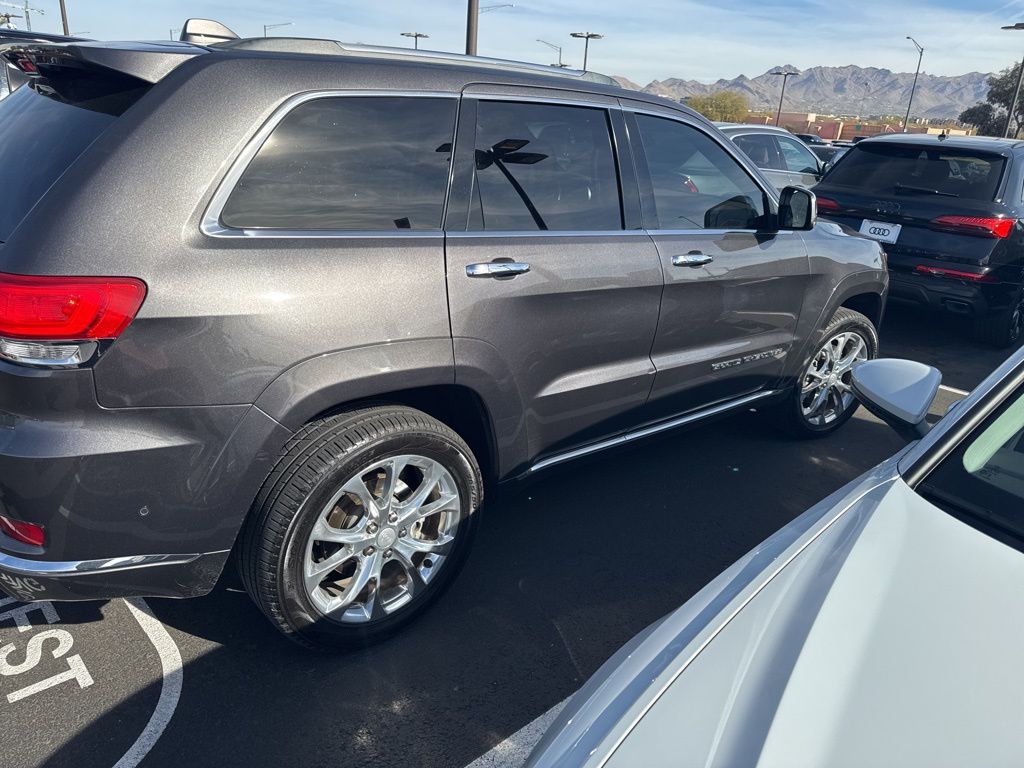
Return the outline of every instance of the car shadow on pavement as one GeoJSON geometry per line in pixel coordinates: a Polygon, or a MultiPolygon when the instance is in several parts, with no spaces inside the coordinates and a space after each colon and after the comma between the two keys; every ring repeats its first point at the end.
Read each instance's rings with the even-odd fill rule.
{"type": "MultiPolygon", "coordinates": [[[[879,422],[859,415],[834,436],[806,443],[782,438],[756,413],[743,414],[551,472],[533,484],[499,489],[482,512],[487,515],[466,567],[447,594],[411,628],[379,646],[342,655],[315,654],[295,647],[277,634],[244,594],[221,587],[207,597],[188,601],[150,600],[155,613],[170,629],[185,662],[183,694],[174,717],[143,766],[295,764],[297,754],[303,766],[378,766],[414,762],[427,766],[463,766],[575,690],[627,639],[689,598],[729,564],[801,512],[899,448],[901,441],[879,422]]],[[[84,766],[72,740],[54,764],[84,766]]],[[[115,728],[124,701],[90,728],[115,728]]]]}

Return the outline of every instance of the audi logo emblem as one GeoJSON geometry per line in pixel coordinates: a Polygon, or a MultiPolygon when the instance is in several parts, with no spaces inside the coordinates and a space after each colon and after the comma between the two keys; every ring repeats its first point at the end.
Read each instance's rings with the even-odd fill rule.
{"type": "Polygon", "coordinates": [[[892,232],[889,228],[873,226],[869,228],[868,232],[872,235],[881,236],[887,236],[892,232]]]}
{"type": "Polygon", "coordinates": [[[896,215],[901,213],[901,203],[890,201],[874,201],[873,206],[876,212],[885,214],[896,215]]]}

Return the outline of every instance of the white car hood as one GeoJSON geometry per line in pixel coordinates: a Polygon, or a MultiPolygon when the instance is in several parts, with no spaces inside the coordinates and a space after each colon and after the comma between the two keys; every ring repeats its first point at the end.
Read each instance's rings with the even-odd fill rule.
{"type": "Polygon", "coordinates": [[[727,620],[652,705],[605,763],[611,768],[673,766],[747,766],[796,768],[800,766],[1011,766],[1024,762],[1024,556],[937,509],[896,478],[880,497],[854,504],[727,620]]]}

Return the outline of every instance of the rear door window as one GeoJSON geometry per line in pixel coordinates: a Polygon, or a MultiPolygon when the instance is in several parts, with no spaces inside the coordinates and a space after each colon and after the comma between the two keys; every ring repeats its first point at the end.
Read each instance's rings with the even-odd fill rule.
{"type": "Polygon", "coordinates": [[[951,147],[926,147],[878,142],[862,142],[855,146],[828,175],[828,185],[844,186],[866,194],[891,195],[925,193],[989,202],[995,199],[1006,162],[1003,155],[951,147]]]}
{"type": "Polygon", "coordinates": [[[756,229],[765,211],[764,193],[742,167],[717,143],[701,131],[676,120],[640,114],[636,117],[652,186],[658,226],[664,230],[721,229],[756,229]]]}
{"type": "Polygon", "coordinates": [[[779,154],[776,142],[773,136],[765,134],[749,134],[734,137],[733,141],[754,163],[759,169],[784,170],[784,166],[779,154]]]}
{"type": "Polygon", "coordinates": [[[781,152],[783,162],[788,171],[796,173],[807,173],[814,174],[818,173],[819,165],[815,156],[807,146],[797,139],[785,136],[778,136],[777,139],[781,152]]]}
{"type": "Polygon", "coordinates": [[[478,106],[475,158],[475,179],[469,229],[505,231],[553,230],[599,231],[621,230],[623,226],[619,182],[607,111],[603,109],[552,104],[481,101],[478,106]]]}
{"type": "Polygon", "coordinates": [[[0,242],[6,240],[17,226],[48,190],[72,164],[148,87],[136,80],[113,75],[96,78],[83,70],[54,81],[38,80],[18,89],[0,101],[0,187],[5,191],[0,200],[0,242]]]}
{"type": "Polygon", "coordinates": [[[275,229],[309,231],[439,230],[442,223],[457,108],[457,98],[348,96],[320,98],[297,105],[277,125],[245,169],[220,213],[221,224],[238,229],[275,229]]]}

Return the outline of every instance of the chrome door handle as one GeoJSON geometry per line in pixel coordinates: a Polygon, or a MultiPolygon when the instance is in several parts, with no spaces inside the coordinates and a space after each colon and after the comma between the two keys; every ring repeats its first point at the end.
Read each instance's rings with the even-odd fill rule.
{"type": "Polygon", "coordinates": [[[703,266],[712,262],[714,257],[698,251],[693,251],[684,255],[682,254],[673,256],[671,260],[673,266],[681,266],[696,267],[703,266]]]}
{"type": "Polygon", "coordinates": [[[496,278],[507,277],[513,277],[530,271],[530,264],[519,262],[487,262],[485,263],[474,263],[466,266],[466,274],[471,277],[492,277],[496,278]]]}

